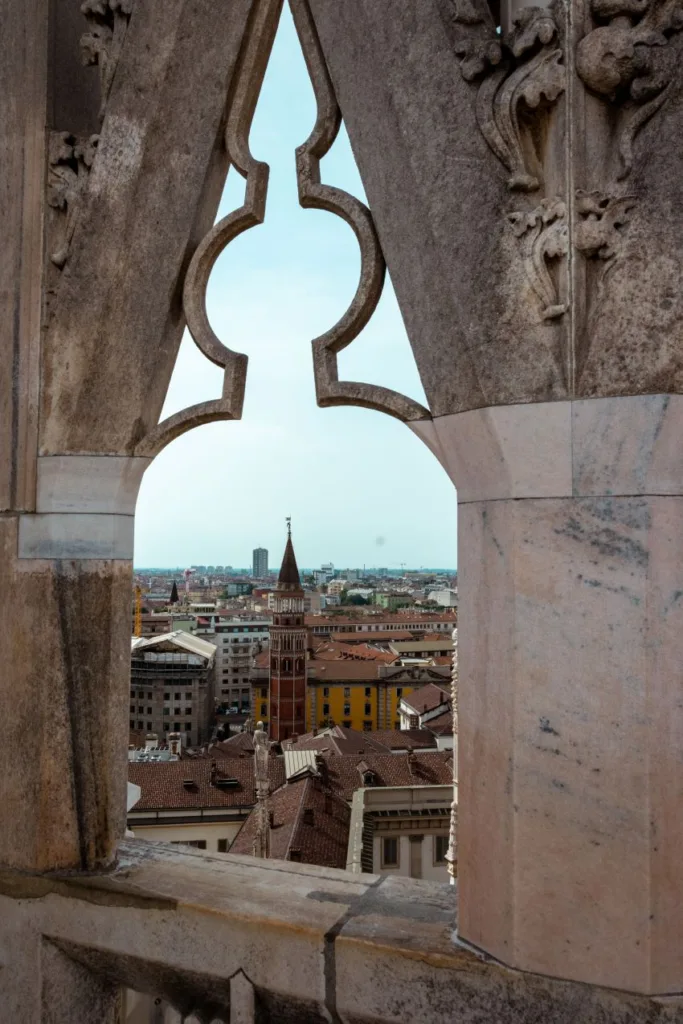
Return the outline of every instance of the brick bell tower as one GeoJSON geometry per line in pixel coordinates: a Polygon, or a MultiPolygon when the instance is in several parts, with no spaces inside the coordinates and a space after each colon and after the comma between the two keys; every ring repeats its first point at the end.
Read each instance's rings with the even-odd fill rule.
{"type": "Polygon", "coordinates": [[[304,593],[302,589],[291,537],[291,518],[287,518],[288,537],[274,599],[274,614],[270,634],[270,725],[271,739],[277,742],[306,732],[306,657],[307,635],[304,622],[304,593]]]}

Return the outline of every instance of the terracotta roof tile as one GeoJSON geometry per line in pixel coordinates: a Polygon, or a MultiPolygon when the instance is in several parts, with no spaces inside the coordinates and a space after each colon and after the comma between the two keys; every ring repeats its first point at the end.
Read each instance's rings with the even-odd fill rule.
{"type": "Polygon", "coordinates": [[[443,688],[433,683],[429,683],[402,698],[403,703],[419,714],[429,711],[437,707],[443,703],[450,702],[450,692],[443,688]]]}
{"type": "MultiPolygon", "coordinates": [[[[237,779],[237,785],[225,789],[211,784],[212,760],[205,758],[172,762],[146,763],[129,762],[129,781],[141,787],[141,797],[134,810],[209,808],[253,806],[256,801],[253,759],[248,758],[216,758],[217,779],[237,779]],[[191,780],[194,785],[190,788],[184,786],[184,780],[191,780]]],[[[284,759],[280,757],[271,757],[269,763],[271,787],[279,787],[285,780],[284,759]]]]}
{"type": "MultiPolygon", "coordinates": [[[[270,836],[272,858],[286,860],[295,858],[303,863],[345,869],[350,821],[350,808],[344,800],[325,789],[320,779],[309,776],[285,784],[270,796],[270,809],[274,818],[270,836]]],[[[231,848],[232,853],[251,855],[256,831],[256,813],[252,811],[231,848]]]]}

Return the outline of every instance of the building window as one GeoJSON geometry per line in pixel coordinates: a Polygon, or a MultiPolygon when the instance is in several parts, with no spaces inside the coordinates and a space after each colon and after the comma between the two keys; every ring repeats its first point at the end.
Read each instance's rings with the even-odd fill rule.
{"type": "Polygon", "coordinates": [[[395,867],[399,867],[399,843],[398,838],[382,838],[382,847],[381,868],[395,867]]]}
{"type": "Polygon", "coordinates": [[[188,723],[185,723],[185,731],[187,732],[191,731],[192,726],[190,722],[186,722],[188,723]]]}
{"type": "Polygon", "coordinates": [[[262,699],[266,699],[267,697],[267,688],[261,688],[260,695],[262,699]]]}
{"type": "Polygon", "coordinates": [[[399,687],[396,690],[396,696],[399,700],[402,696],[403,692],[403,688],[399,687]]]}
{"type": "Polygon", "coordinates": [[[323,690],[323,695],[325,698],[329,697],[330,693],[330,688],[328,687],[324,687],[323,690]]]}
{"type": "Polygon", "coordinates": [[[267,715],[267,705],[265,704],[261,704],[260,709],[260,715],[263,717],[267,715]]]}
{"type": "Polygon", "coordinates": [[[365,697],[368,698],[371,696],[371,688],[369,687],[365,687],[365,697]]]}
{"type": "Polygon", "coordinates": [[[344,707],[344,712],[343,710],[344,715],[350,715],[351,713],[350,704],[345,702],[344,707]]]}
{"type": "Polygon", "coordinates": [[[135,724],[134,720],[130,720],[129,722],[129,726],[131,730],[134,730],[135,726],[135,724]]]}
{"type": "Polygon", "coordinates": [[[135,705],[130,705],[130,713],[135,713],[135,705]]]}
{"type": "Polygon", "coordinates": [[[170,694],[169,692],[165,692],[164,695],[164,700],[166,701],[170,700],[170,694]]]}
{"type": "Polygon", "coordinates": [[[187,701],[191,701],[192,699],[192,693],[190,692],[186,692],[185,695],[185,700],[187,701]]]}
{"type": "Polygon", "coordinates": [[[141,731],[144,727],[144,723],[142,721],[138,721],[137,724],[137,729],[141,731]]]}
{"type": "Polygon", "coordinates": [[[174,695],[174,700],[177,702],[181,700],[182,696],[180,692],[175,692],[174,695]]]}
{"type": "Polygon", "coordinates": [[[149,707],[147,709],[147,715],[151,715],[152,713],[152,709],[153,708],[149,707]]]}
{"type": "Polygon", "coordinates": [[[350,720],[343,720],[342,724],[344,728],[350,729],[352,724],[350,720]]]}
{"type": "Polygon", "coordinates": [[[147,721],[147,731],[150,732],[151,732],[152,728],[152,722],[147,721]]]}
{"type": "Polygon", "coordinates": [[[445,835],[436,835],[434,838],[434,864],[446,864],[446,854],[448,850],[449,841],[449,837],[445,835]]]}
{"type": "Polygon", "coordinates": [[[207,846],[206,840],[172,840],[172,845],[183,845],[199,849],[206,850],[207,846]]]}
{"type": "Polygon", "coordinates": [[[229,842],[227,838],[218,839],[217,846],[218,852],[222,853],[226,853],[228,850],[228,844],[229,842]]]}
{"type": "Polygon", "coordinates": [[[180,725],[181,724],[176,722],[173,726],[173,731],[175,732],[179,732],[181,727],[180,725]]]}
{"type": "Polygon", "coordinates": [[[286,672],[290,672],[291,670],[291,659],[284,659],[283,666],[283,671],[286,672]]]}
{"type": "Polygon", "coordinates": [[[327,717],[330,713],[330,707],[329,703],[324,703],[323,706],[323,715],[327,717]]]}
{"type": "Polygon", "coordinates": [[[401,727],[401,725],[400,721],[395,721],[394,724],[394,729],[398,731],[400,731],[401,727]]]}
{"type": "Polygon", "coordinates": [[[152,692],[147,692],[147,699],[150,700],[151,700],[153,696],[152,692]]]}
{"type": "Polygon", "coordinates": [[[163,711],[163,715],[165,716],[169,716],[170,714],[170,709],[168,708],[164,708],[163,711]]]}
{"type": "Polygon", "coordinates": [[[185,708],[185,715],[187,716],[191,716],[192,714],[192,708],[185,708]]]}
{"type": "Polygon", "coordinates": [[[363,723],[363,727],[364,731],[372,731],[372,721],[366,720],[363,723]]]}
{"type": "Polygon", "coordinates": [[[364,707],[364,714],[367,716],[371,715],[371,705],[370,703],[366,703],[364,707]]]}
{"type": "Polygon", "coordinates": [[[345,687],[344,690],[344,697],[346,698],[350,698],[350,687],[345,687]]]}

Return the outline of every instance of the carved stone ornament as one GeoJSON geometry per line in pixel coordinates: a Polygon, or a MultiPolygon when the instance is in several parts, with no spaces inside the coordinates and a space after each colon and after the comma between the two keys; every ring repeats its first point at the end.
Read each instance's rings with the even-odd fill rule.
{"type": "Polygon", "coordinates": [[[619,255],[622,240],[621,229],[628,223],[630,212],[636,205],[637,199],[634,195],[616,196],[598,191],[588,192],[576,190],[576,208],[577,218],[574,227],[574,246],[588,258],[595,258],[605,261],[614,261],[619,255]]]}
{"type": "Polygon", "coordinates": [[[480,80],[476,104],[477,123],[489,147],[510,173],[508,188],[532,193],[543,184],[542,162],[535,143],[533,129],[565,89],[566,76],[557,23],[551,10],[535,7],[524,8],[515,21],[512,31],[503,35],[497,33],[491,11],[485,0],[453,0],[455,7],[454,21],[468,28],[456,42],[455,51],[461,58],[461,73],[467,81],[480,80]]]}
{"type": "Polygon", "coordinates": [[[581,79],[590,90],[620,107],[622,125],[619,133],[620,179],[627,177],[633,167],[633,147],[635,138],[642,127],[669,99],[676,71],[676,54],[668,44],[671,36],[683,27],[683,0],[591,0],[590,11],[597,26],[579,41],[576,52],[576,68],[581,79]]]}
{"type": "Polygon", "coordinates": [[[50,135],[49,146],[49,161],[47,201],[52,208],[64,214],[63,227],[59,229],[59,242],[50,254],[51,262],[62,270],[67,260],[78,219],[81,196],[96,154],[99,136],[93,135],[86,139],[79,139],[69,133],[55,132],[50,135]]]}
{"type": "Polygon", "coordinates": [[[513,212],[507,215],[514,234],[521,242],[525,271],[533,290],[540,301],[543,319],[554,319],[566,313],[567,304],[559,298],[558,287],[551,273],[551,263],[567,256],[569,243],[566,206],[562,198],[544,199],[531,213],[513,212]]]}
{"type": "Polygon", "coordinates": [[[100,118],[103,119],[107,101],[123,46],[133,8],[134,0],[85,0],[81,5],[81,10],[90,24],[90,30],[81,37],[81,45],[83,60],[86,65],[98,65],[100,70],[101,98],[100,118]]]}

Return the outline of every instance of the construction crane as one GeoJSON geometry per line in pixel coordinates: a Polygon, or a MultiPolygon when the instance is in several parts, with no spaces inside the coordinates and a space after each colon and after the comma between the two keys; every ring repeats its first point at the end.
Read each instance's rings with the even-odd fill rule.
{"type": "Polygon", "coordinates": [[[142,590],[140,586],[136,584],[135,591],[135,606],[134,629],[134,637],[142,637],[142,590]]]}

